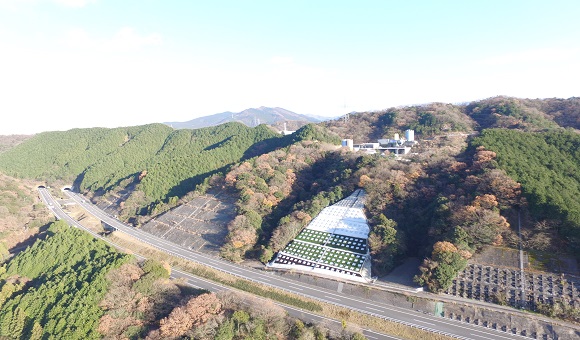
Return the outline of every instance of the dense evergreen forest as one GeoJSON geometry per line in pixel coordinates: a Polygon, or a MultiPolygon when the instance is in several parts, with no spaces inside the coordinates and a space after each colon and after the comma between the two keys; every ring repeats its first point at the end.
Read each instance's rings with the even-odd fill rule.
{"type": "Polygon", "coordinates": [[[95,240],[89,235],[79,230],[73,229],[63,222],[54,222],[48,230],[49,236],[45,241],[39,240],[28,250],[19,254],[0,268],[0,334],[5,337],[35,339],[50,338],[95,339],[100,337],[96,327],[103,312],[97,305],[106,292],[107,284],[105,277],[108,271],[127,261],[128,257],[113,250],[103,243],[95,240]]]}
{"type": "Polygon", "coordinates": [[[478,146],[483,146],[497,154],[497,165],[508,173],[513,179],[521,184],[531,212],[539,220],[549,220],[553,222],[555,228],[565,240],[565,245],[580,258],[580,198],[580,136],[577,132],[569,131],[554,131],[538,133],[531,133],[514,130],[496,129],[485,130],[471,145],[478,146]]]}
{"type": "MultiPolygon", "coordinates": [[[[137,154],[131,161],[154,155],[171,132],[171,128],[160,124],[110,129],[101,128],[77,129],[61,132],[44,132],[36,135],[27,141],[15,147],[0,155],[0,168],[5,174],[22,178],[32,178],[49,182],[59,179],[72,183],[80,175],[93,164],[106,158],[117,150],[124,156],[131,157],[133,152],[138,151],[145,154],[137,154]]],[[[120,167],[114,163],[110,166],[115,170],[120,167]]]]}
{"type": "Polygon", "coordinates": [[[169,127],[161,124],[154,124],[134,127],[110,129],[97,128],[89,129],[76,129],[64,132],[47,132],[39,134],[0,155],[0,170],[9,175],[24,178],[32,178],[50,183],[61,180],[65,183],[74,183],[82,191],[91,191],[98,194],[103,194],[114,188],[136,185],[135,195],[136,209],[148,212],[146,208],[153,202],[166,200],[174,196],[179,197],[192,190],[207,177],[240,160],[266,151],[285,140],[264,125],[252,129],[238,123],[229,123],[215,127],[193,130],[173,130],[169,127]]]}
{"type": "Polygon", "coordinates": [[[232,340],[237,339],[364,339],[361,334],[348,330],[337,336],[330,337],[325,329],[312,325],[306,325],[299,320],[288,317],[286,311],[277,305],[242,294],[229,292],[218,295],[195,289],[169,279],[171,268],[165,263],[149,260],[138,262],[131,256],[119,253],[103,242],[58,220],[48,228],[46,237],[0,266],[0,337],[10,339],[89,339],[112,338],[135,339],[172,339],[183,338],[232,340]]]}

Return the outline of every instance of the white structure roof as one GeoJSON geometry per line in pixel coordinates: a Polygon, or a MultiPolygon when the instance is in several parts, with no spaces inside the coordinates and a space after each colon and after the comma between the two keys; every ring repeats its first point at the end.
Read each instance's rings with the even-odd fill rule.
{"type": "Polygon", "coordinates": [[[359,189],[348,197],[329,207],[323,209],[315,219],[308,225],[306,229],[310,229],[360,238],[367,238],[370,231],[363,209],[364,207],[364,199],[366,195],[363,190],[359,189]]]}

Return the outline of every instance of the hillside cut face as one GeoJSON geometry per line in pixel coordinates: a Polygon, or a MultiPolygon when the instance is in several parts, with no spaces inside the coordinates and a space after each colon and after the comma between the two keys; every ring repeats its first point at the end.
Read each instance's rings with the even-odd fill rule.
{"type": "Polygon", "coordinates": [[[370,231],[364,212],[364,200],[366,195],[364,190],[359,189],[348,197],[322,210],[318,216],[291,242],[267,265],[273,269],[294,270],[314,275],[327,276],[348,280],[363,282],[370,282],[371,264],[367,239],[370,231]]]}
{"type": "Polygon", "coordinates": [[[173,209],[146,223],[141,229],[162,238],[187,248],[204,253],[217,256],[222,245],[228,233],[227,224],[236,216],[235,207],[232,201],[228,198],[219,194],[208,194],[197,197],[188,202],[173,209]]]}

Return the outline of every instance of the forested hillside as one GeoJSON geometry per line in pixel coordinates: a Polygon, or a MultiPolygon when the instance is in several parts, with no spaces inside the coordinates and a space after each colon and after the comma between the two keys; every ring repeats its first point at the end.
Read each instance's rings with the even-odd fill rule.
{"type": "MultiPolygon", "coordinates": [[[[189,287],[180,282],[169,279],[170,269],[167,264],[151,260],[137,262],[132,256],[119,253],[104,243],[81,231],[58,221],[49,226],[47,239],[39,241],[0,267],[0,337],[8,339],[141,339],[169,339],[185,337],[199,339],[295,339],[304,336],[314,339],[334,339],[326,334],[326,330],[288,317],[285,310],[271,302],[230,292],[217,295],[189,287]]],[[[362,339],[360,334],[344,331],[342,339],[362,339]]]]}
{"type": "Polygon", "coordinates": [[[162,147],[156,154],[146,169],[147,173],[141,181],[143,190],[147,196],[154,200],[163,199],[167,196],[181,196],[194,189],[196,184],[201,183],[205,177],[258,151],[251,148],[265,139],[280,138],[264,125],[252,129],[238,123],[229,123],[212,128],[192,130],[176,130],[167,139],[162,147]]]}
{"type": "Polygon", "coordinates": [[[274,252],[279,251],[289,242],[325,207],[338,201],[355,188],[352,176],[357,167],[355,155],[345,152],[334,145],[318,141],[314,142],[301,142],[254,158],[232,168],[225,178],[225,184],[237,198],[238,215],[229,225],[229,234],[226,243],[222,249],[222,255],[230,260],[239,261],[245,258],[247,251],[261,249],[261,260],[265,262],[270,260],[274,252]]]}
{"type": "Polygon", "coordinates": [[[391,138],[395,132],[401,134],[407,129],[414,129],[417,137],[423,139],[437,135],[476,131],[488,128],[500,128],[519,129],[529,131],[538,131],[563,127],[580,128],[580,98],[574,97],[567,99],[524,99],[509,97],[499,96],[463,104],[432,103],[428,104],[402,107],[395,107],[380,111],[351,113],[346,120],[342,118],[322,123],[327,128],[345,138],[351,138],[355,143],[372,142],[380,138],[391,138]]]}
{"type": "MultiPolygon", "coordinates": [[[[555,128],[559,127],[553,116],[542,110],[547,108],[546,105],[539,105],[545,103],[539,100],[533,101],[507,97],[495,97],[484,100],[470,103],[465,108],[465,113],[475,120],[478,124],[480,129],[489,128],[503,128],[518,129],[532,131],[555,128]]],[[[560,120],[563,126],[567,126],[565,120],[560,120]]],[[[573,98],[568,101],[575,100],[573,98]]]]}
{"type": "Polygon", "coordinates": [[[258,258],[265,262],[286,245],[325,207],[341,199],[360,186],[368,192],[366,207],[371,226],[369,241],[375,275],[385,275],[406,256],[433,256],[430,269],[423,278],[433,291],[438,291],[447,285],[475,251],[491,244],[503,244],[503,235],[510,233],[509,225],[502,215],[520,202],[520,187],[502,171],[494,168],[494,153],[482,149],[470,154],[453,154],[421,155],[404,162],[380,156],[353,153],[322,142],[302,142],[252,159],[232,168],[225,178],[225,184],[238,198],[238,216],[230,223],[227,241],[222,250],[223,257],[236,261],[246,258],[258,258]]]}
{"type": "Polygon", "coordinates": [[[457,105],[440,103],[432,103],[424,105],[392,108],[375,112],[363,112],[350,114],[348,120],[339,119],[322,123],[327,128],[345,138],[353,139],[354,143],[371,142],[381,138],[393,138],[394,133],[402,133],[408,129],[414,129],[417,135],[422,137],[435,135],[447,132],[465,132],[472,131],[475,124],[473,120],[465,114],[463,108],[457,105]]]}
{"type": "Polygon", "coordinates": [[[284,139],[263,125],[251,129],[239,123],[229,123],[215,127],[195,130],[174,130],[162,124],[156,124],[126,128],[106,129],[77,129],[64,132],[48,132],[40,134],[0,155],[0,170],[10,175],[27,178],[33,178],[50,183],[56,180],[72,183],[83,192],[89,190],[98,194],[103,194],[114,188],[136,185],[133,200],[135,209],[130,215],[140,212],[148,213],[147,206],[153,202],[166,200],[170,197],[179,197],[192,190],[208,176],[242,159],[254,156],[268,150],[289,139],[284,139]]]}
{"type": "Polygon", "coordinates": [[[481,136],[472,141],[474,146],[483,146],[497,154],[497,165],[504,170],[515,180],[521,183],[523,191],[530,206],[531,213],[539,220],[551,220],[553,227],[560,235],[566,239],[569,250],[575,252],[580,258],[580,191],[580,134],[570,131],[558,131],[539,133],[532,133],[513,130],[498,129],[484,130],[481,136]]]}
{"type": "Polygon", "coordinates": [[[0,261],[4,259],[8,254],[8,250],[18,246],[23,246],[28,239],[39,232],[39,228],[48,222],[52,217],[44,207],[37,196],[36,186],[34,182],[19,180],[0,173],[0,261]]]}
{"type": "Polygon", "coordinates": [[[56,222],[47,230],[51,236],[44,241],[37,241],[30,249],[18,255],[0,268],[0,335],[10,338],[40,339],[46,338],[93,339],[100,338],[97,328],[102,312],[98,305],[105,293],[108,285],[105,277],[108,271],[127,261],[128,257],[117,252],[83,232],[69,227],[63,222],[56,222]]]}
{"type": "Polygon", "coordinates": [[[548,128],[552,128],[557,125],[563,127],[580,128],[580,98],[574,97],[567,99],[552,98],[544,99],[525,99],[506,97],[500,96],[470,103],[466,107],[466,113],[478,122],[482,128],[515,128],[525,130],[540,130],[548,128]]]}
{"type": "MultiPolygon", "coordinates": [[[[266,261],[287,244],[323,208],[357,187],[364,187],[369,195],[367,207],[372,229],[369,239],[375,274],[384,275],[407,256],[419,256],[428,258],[421,267],[422,273],[416,278],[435,292],[445,289],[474,253],[490,245],[517,246],[519,240],[508,220],[517,215],[517,209],[528,209],[537,215],[524,232],[524,243],[530,249],[545,250],[558,244],[559,240],[553,239],[549,247],[544,243],[545,232],[535,232],[534,225],[549,217],[566,221],[568,227],[578,210],[572,188],[578,186],[577,170],[577,133],[565,131],[552,120],[552,116],[537,108],[537,102],[498,97],[461,106],[437,104],[416,107],[400,108],[372,113],[351,114],[348,121],[339,120],[322,124],[330,130],[363,140],[388,137],[387,133],[401,132],[407,128],[414,128],[421,137],[417,155],[405,162],[374,156],[338,151],[323,143],[298,144],[263,155],[234,167],[225,177],[225,183],[238,197],[238,216],[229,226],[230,233],[221,253],[226,257],[238,261],[251,256],[266,261]],[[531,185],[503,164],[508,163],[521,170],[535,168],[534,162],[539,162],[551,169],[561,169],[560,173],[548,174],[543,171],[525,170],[535,185],[531,185]],[[506,158],[497,143],[528,150],[520,156],[506,158]],[[468,144],[465,136],[456,135],[453,131],[469,132],[473,129],[482,129],[482,136],[468,144]],[[546,190],[551,184],[539,177],[550,177],[558,197],[550,197],[546,190]],[[499,134],[523,134],[518,142],[513,142],[514,137],[500,137],[499,134]],[[513,130],[485,129],[492,126],[506,126],[513,130]],[[546,146],[539,147],[533,138],[540,138],[546,146]],[[515,129],[529,131],[548,130],[553,132],[517,132],[515,129]],[[526,135],[535,136],[526,144],[526,135]],[[441,133],[456,137],[438,137],[441,133]],[[534,202],[543,202],[541,207],[534,202]]],[[[561,235],[573,242],[575,228],[563,227],[561,235]]]]}
{"type": "MultiPolygon", "coordinates": [[[[73,130],[68,132],[40,134],[0,155],[0,169],[24,177],[75,179],[79,189],[100,195],[119,188],[132,188],[121,207],[126,218],[139,214],[155,215],[196,187],[218,172],[224,173],[225,178],[214,180],[213,185],[227,188],[238,200],[238,216],[229,224],[229,234],[221,253],[236,262],[251,257],[266,260],[290,241],[320,210],[358,187],[365,188],[370,195],[367,207],[372,229],[369,241],[376,274],[381,275],[389,271],[406,255],[427,256],[420,280],[436,291],[444,289],[453,275],[473,253],[489,245],[515,245],[514,234],[508,220],[518,208],[525,209],[528,205],[535,215],[532,224],[545,220],[562,238],[551,243],[552,248],[561,241],[577,250],[579,209],[575,200],[578,183],[578,134],[572,130],[566,131],[559,125],[574,124],[578,98],[537,100],[495,97],[471,103],[459,105],[437,103],[354,114],[347,119],[305,126],[291,136],[279,137],[264,126],[251,129],[235,122],[200,130],[173,130],[158,124],[129,128],[73,130]],[[341,137],[350,137],[359,142],[388,137],[410,128],[415,130],[420,144],[414,149],[418,154],[403,162],[383,157],[352,153],[336,148],[341,137]],[[481,133],[469,146],[466,134],[456,132],[481,133]]],[[[545,242],[531,236],[526,244],[535,249],[546,248],[545,242]]]]}
{"type": "Polygon", "coordinates": [[[417,279],[435,292],[446,288],[457,271],[464,267],[467,259],[475,252],[489,245],[517,246],[519,240],[507,221],[522,210],[525,217],[522,243],[529,250],[578,253],[580,208],[577,203],[579,182],[578,133],[568,128],[578,128],[579,98],[534,100],[505,97],[495,97],[462,105],[431,104],[372,112],[350,114],[348,119],[325,123],[328,128],[354,139],[355,143],[389,137],[408,128],[414,128],[419,141],[418,156],[412,157],[410,163],[388,164],[384,159],[372,160],[378,165],[366,168],[369,173],[361,177],[361,186],[367,181],[370,201],[367,207],[374,224],[369,241],[374,262],[374,270],[379,273],[388,271],[402,256],[411,255],[428,256],[417,279]],[[454,137],[438,137],[442,135],[454,136],[453,131],[469,132],[471,129],[481,132],[462,153],[459,148],[449,148],[454,137]]]}
{"type": "MultiPolygon", "coordinates": [[[[0,170],[9,175],[24,178],[32,178],[49,182],[60,178],[71,183],[89,167],[116,152],[121,156],[131,160],[130,164],[136,161],[153,156],[161,147],[171,132],[171,128],[161,124],[154,124],[142,126],[110,129],[101,128],[77,129],[61,132],[44,132],[36,135],[27,141],[15,147],[0,155],[0,170]],[[134,156],[134,152],[140,152],[134,156]]],[[[109,173],[115,173],[124,164],[117,164],[113,162],[109,173]]],[[[122,178],[124,172],[118,176],[122,178]]]]}
{"type": "MultiPolygon", "coordinates": [[[[410,255],[427,257],[416,280],[434,291],[444,290],[475,253],[490,245],[517,246],[518,238],[508,220],[513,219],[519,208],[531,212],[534,219],[525,221],[529,226],[523,230],[524,244],[530,250],[556,250],[563,240],[572,250],[578,249],[575,219],[579,211],[575,197],[578,184],[578,134],[558,126],[552,115],[541,110],[545,101],[498,97],[460,106],[437,104],[350,115],[349,120],[339,120],[322,124],[332,131],[363,141],[387,137],[389,133],[400,132],[407,128],[414,128],[420,136],[429,137],[427,141],[420,139],[419,154],[404,162],[373,156],[333,151],[323,144],[297,145],[259,157],[234,168],[226,177],[226,184],[234,188],[239,196],[239,216],[230,225],[230,233],[222,255],[234,260],[259,256],[264,262],[289,242],[320,210],[357,186],[365,188],[369,194],[367,207],[372,229],[369,239],[375,274],[382,275],[388,272],[404,258],[410,255]],[[473,129],[481,129],[482,135],[469,143],[460,141],[467,136],[438,137],[441,133],[454,136],[453,131],[469,132],[473,129]],[[341,179],[334,182],[328,171],[342,172],[341,179]],[[559,229],[562,240],[545,229],[546,224],[555,232],[559,229]],[[486,129],[501,125],[504,129],[486,129]]],[[[565,114],[560,111],[560,122],[565,114]]]]}

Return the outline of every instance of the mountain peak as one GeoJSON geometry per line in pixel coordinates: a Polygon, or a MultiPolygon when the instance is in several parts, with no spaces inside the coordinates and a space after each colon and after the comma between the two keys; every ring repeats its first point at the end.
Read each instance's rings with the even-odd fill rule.
{"type": "Polygon", "coordinates": [[[212,115],[197,118],[183,122],[166,122],[165,124],[169,125],[176,129],[180,129],[184,128],[193,129],[217,125],[229,122],[239,122],[251,127],[261,124],[276,125],[277,123],[290,122],[300,122],[302,125],[313,122],[319,122],[319,119],[305,115],[300,114],[278,107],[271,107],[261,106],[257,108],[250,108],[236,113],[228,111],[212,115]]]}

